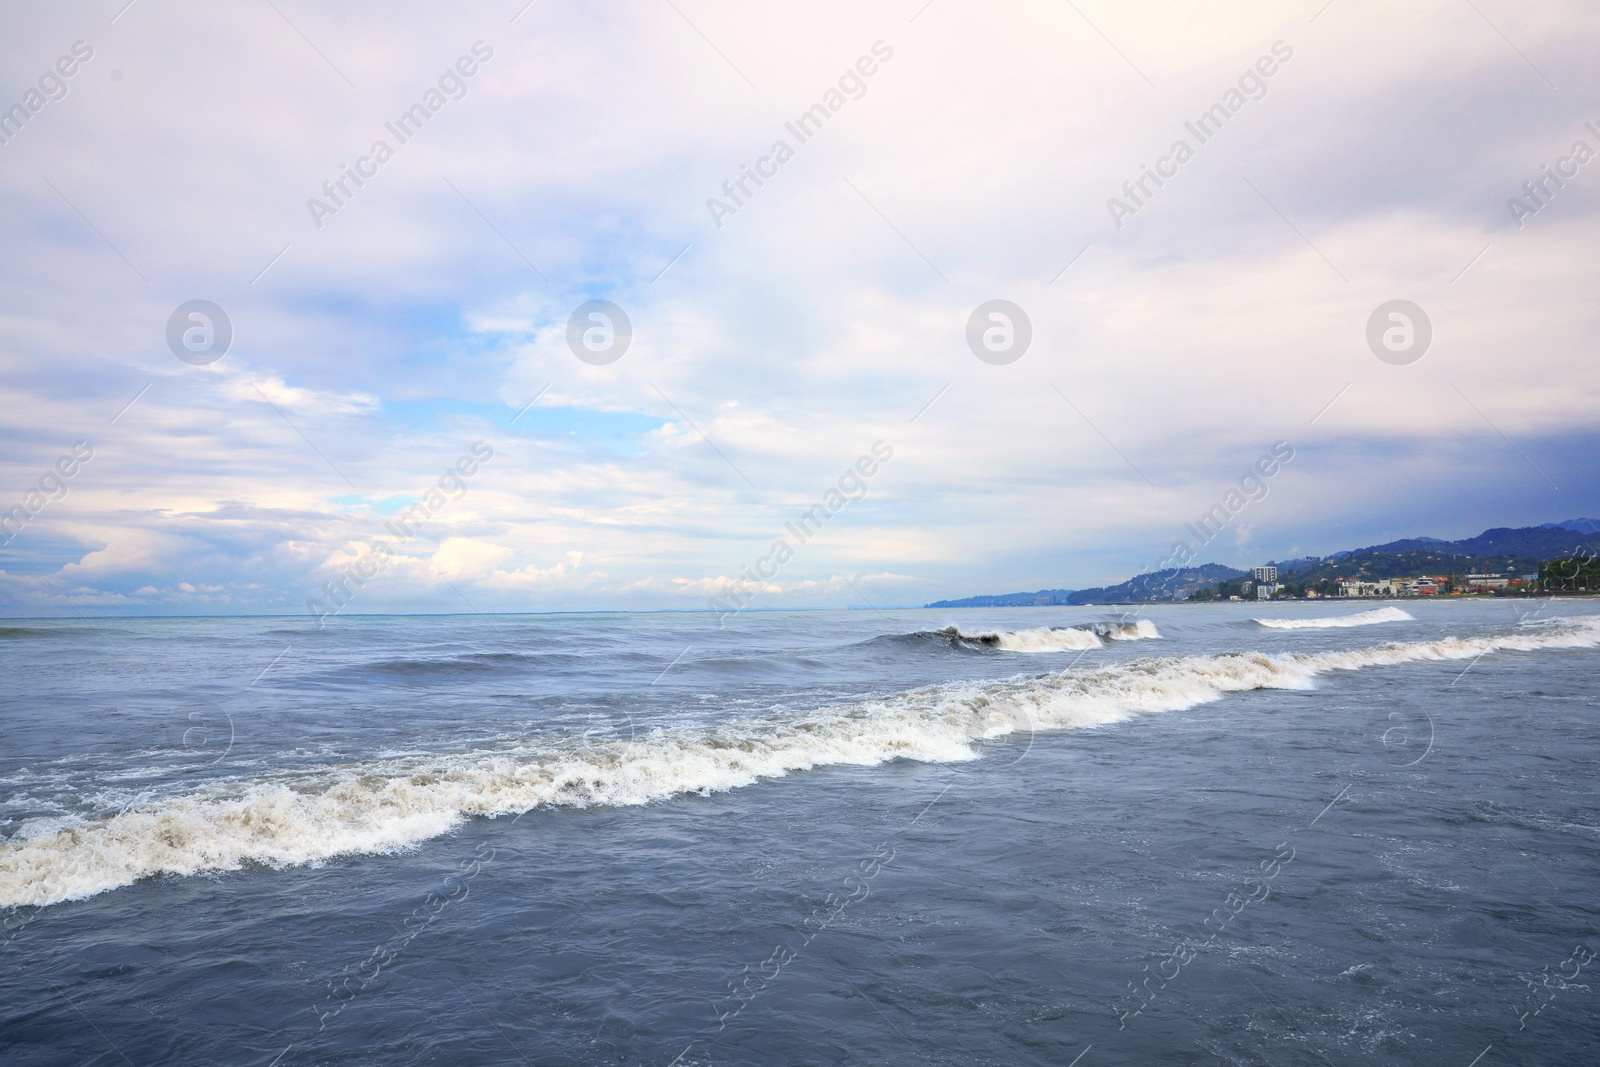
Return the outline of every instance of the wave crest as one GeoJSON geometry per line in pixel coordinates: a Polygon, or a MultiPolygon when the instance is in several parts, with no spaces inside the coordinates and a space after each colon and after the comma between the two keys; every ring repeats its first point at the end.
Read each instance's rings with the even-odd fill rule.
{"type": "Polygon", "coordinates": [[[1414,621],[1414,616],[1399,608],[1386,607],[1347,615],[1308,619],[1254,619],[1260,626],[1273,629],[1321,629],[1355,627],[1398,621],[1414,621]]]}
{"type": "Polygon", "coordinates": [[[1103,647],[1105,640],[1140,640],[1161,637],[1153,622],[1144,618],[1134,623],[1097,623],[1079,627],[1037,628],[1025,630],[968,634],[952,626],[938,632],[954,641],[996,648],[1006,651],[1022,653],[1036,653],[1087,650],[1103,647]]]}

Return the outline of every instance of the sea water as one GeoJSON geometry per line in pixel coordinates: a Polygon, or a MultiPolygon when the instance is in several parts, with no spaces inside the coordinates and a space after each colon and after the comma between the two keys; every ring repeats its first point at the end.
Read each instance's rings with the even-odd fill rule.
{"type": "Polygon", "coordinates": [[[717,623],[710,614],[350,616],[316,627],[288,618],[38,620],[0,623],[0,1059],[7,1063],[469,1064],[1182,1063],[1596,1063],[1600,1054],[1592,975],[1599,966],[1600,604],[1585,600],[1409,602],[942,611],[748,612],[717,623]]]}

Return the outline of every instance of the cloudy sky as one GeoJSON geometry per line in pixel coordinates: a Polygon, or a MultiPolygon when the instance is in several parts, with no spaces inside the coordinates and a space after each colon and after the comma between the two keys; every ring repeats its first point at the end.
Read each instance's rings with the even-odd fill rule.
{"type": "Polygon", "coordinates": [[[7,614],[300,612],[351,564],[369,571],[349,611],[699,607],[751,565],[766,572],[755,606],[919,603],[948,596],[1113,582],[1154,564],[1278,441],[1294,454],[1198,557],[1239,565],[1423,534],[1450,537],[1595,513],[1600,482],[1600,361],[1596,361],[1600,182],[1600,10],[1576,0],[1256,3],[964,2],[737,4],[714,0],[333,6],[288,0],[230,5],[110,2],[9,6],[0,18],[0,271],[1,507],[0,610],[7,614]],[[770,545],[876,444],[893,454],[779,567],[770,545]],[[991,299],[1022,308],[1032,340],[1010,363],[978,359],[968,342],[968,319],[991,299]],[[574,310],[595,299],[624,309],[632,338],[613,362],[579,360],[568,338],[574,310]],[[1394,299],[1422,309],[1432,339],[1378,359],[1368,321],[1394,299]],[[216,329],[181,338],[193,300],[219,306],[233,337],[219,356],[216,329]],[[819,103],[826,120],[804,142],[788,127],[819,103]],[[493,455],[458,480],[444,475],[478,444],[493,455]]]}

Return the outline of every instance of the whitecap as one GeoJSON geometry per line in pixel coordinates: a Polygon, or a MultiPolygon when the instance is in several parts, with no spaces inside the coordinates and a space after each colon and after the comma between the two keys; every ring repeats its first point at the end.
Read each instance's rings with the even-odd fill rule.
{"type": "Polygon", "coordinates": [[[1355,627],[1400,621],[1414,621],[1414,617],[1402,609],[1391,607],[1387,607],[1346,615],[1305,619],[1254,619],[1261,626],[1274,629],[1321,629],[1355,627]]]}

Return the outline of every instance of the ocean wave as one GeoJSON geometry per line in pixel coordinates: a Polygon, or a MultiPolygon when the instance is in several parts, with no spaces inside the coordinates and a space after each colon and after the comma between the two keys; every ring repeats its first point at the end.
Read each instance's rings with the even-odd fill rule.
{"type": "Polygon", "coordinates": [[[1347,615],[1306,619],[1255,619],[1254,621],[1264,627],[1275,629],[1320,629],[1354,627],[1399,621],[1414,621],[1414,617],[1402,609],[1391,607],[1386,607],[1347,615]]]}
{"type": "Polygon", "coordinates": [[[1022,679],[942,686],[812,712],[699,727],[681,727],[597,743],[513,743],[492,749],[376,760],[218,785],[0,846],[0,906],[49,905],[90,896],[158,875],[186,875],[317,863],[343,854],[395,852],[447,832],[470,817],[509,815],[539,808],[640,805],[686,793],[710,794],[822,766],[871,766],[897,759],[938,762],[975,759],[987,741],[1033,731],[1060,731],[1112,723],[1138,715],[1189,708],[1235,692],[1262,689],[1307,689],[1324,673],[1433,660],[1468,660],[1489,652],[1600,647],[1600,617],[1554,620],[1497,636],[1400,643],[1324,653],[1247,653],[1149,658],[1022,679]]]}
{"type": "Polygon", "coordinates": [[[96,636],[90,628],[70,626],[40,627],[16,626],[0,626],[0,639],[43,637],[57,637],[96,636]]]}
{"type": "MultiPolygon", "coordinates": [[[[341,688],[374,684],[404,686],[449,685],[463,678],[524,675],[534,671],[552,674],[585,662],[579,653],[502,651],[463,653],[430,657],[392,658],[353,663],[291,677],[268,678],[264,685],[341,688]]],[[[624,662],[631,658],[626,652],[615,657],[624,662]]],[[[654,663],[653,659],[642,657],[647,662],[654,663]]]]}
{"type": "Polygon", "coordinates": [[[1104,640],[1141,640],[1161,637],[1151,620],[1140,620],[1135,623],[1097,623],[1074,627],[1038,628],[1014,631],[967,633],[954,626],[938,631],[937,635],[956,643],[996,648],[1006,651],[1022,653],[1034,653],[1088,650],[1103,647],[1104,640]]]}
{"type": "Polygon", "coordinates": [[[403,678],[447,677],[455,675],[517,673],[554,664],[579,661],[580,657],[573,654],[513,652],[477,652],[431,658],[390,659],[355,665],[348,670],[355,674],[390,675],[403,678]]]}

